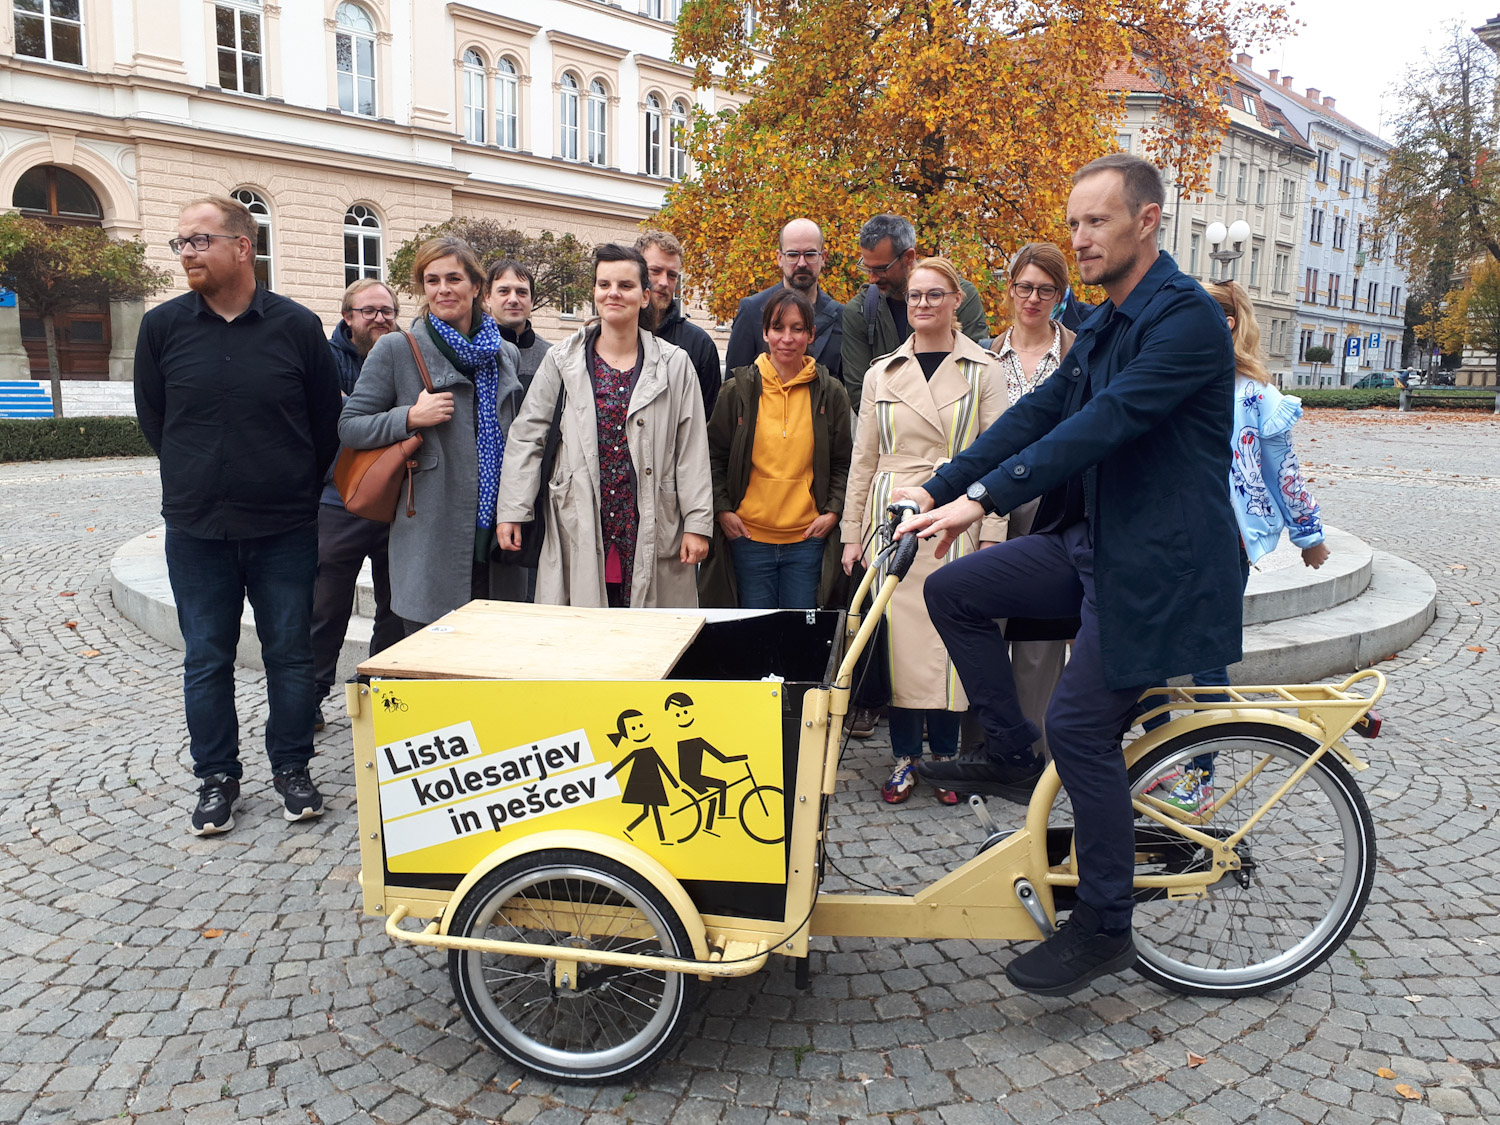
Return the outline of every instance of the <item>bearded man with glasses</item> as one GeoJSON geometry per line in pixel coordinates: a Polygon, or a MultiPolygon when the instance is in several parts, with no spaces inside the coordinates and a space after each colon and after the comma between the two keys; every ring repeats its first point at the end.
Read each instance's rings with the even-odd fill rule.
{"type": "Polygon", "coordinates": [[[289,822],[322,814],[324,803],[306,768],[313,754],[314,683],[310,626],[318,552],[317,513],[321,483],[337,452],[340,393],[334,362],[317,315],[294,302],[257,286],[254,269],[258,228],[254,216],[236,200],[215,196],[187,203],[169,247],[180,256],[189,291],[151,310],[143,317],[135,352],[134,381],[137,418],[160,461],[167,566],[184,643],[184,699],[191,757],[201,788],[188,830],[199,836],[230,831],[242,773],[234,692],[234,662],[245,598],[250,599],[261,644],[269,706],[264,735],[276,790],[289,822]]]}
{"type": "MultiPolygon", "coordinates": [[[[325,479],[318,511],[318,565],[313,607],[312,636],[316,706],[313,730],[325,729],[323,705],[337,679],[337,665],[354,603],[358,577],[366,557],[371,564],[375,611],[369,654],[373,656],[405,636],[401,619],[392,611],[388,559],[389,525],[348,513],[329,472],[325,479]]],[[[331,334],[330,345],[344,399],[354,392],[364,361],[377,339],[398,328],[399,299],[381,280],[361,277],[346,288],[341,301],[342,319],[331,334]]]]}
{"type": "Polygon", "coordinates": [[[759,355],[767,352],[767,344],[762,331],[763,309],[772,295],[785,289],[801,292],[812,303],[814,310],[814,337],[808,353],[836,379],[842,379],[842,307],[820,287],[819,280],[826,263],[823,235],[818,225],[809,218],[795,218],[783,226],[779,232],[776,260],[783,279],[770,287],[741,300],[736,313],[726,353],[726,370],[731,371],[754,364],[759,355]]]}
{"type": "MultiPolygon", "coordinates": [[[[874,216],[861,227],[858,240],[861,269],[871,280],[844,305],[842,312],[842,364],[844,381],[852,403],[860,403],[865,374],[876,359],[894,352],[911,334],[906,305],[907,280],[917,258],[915,229],[910,221],[893,213],[874,216]]],[[[982,344],[990,338],[983,306],[976,288],[966,280],[961,282],[962,299],[958,311],[961,333],[982,344]]]]}

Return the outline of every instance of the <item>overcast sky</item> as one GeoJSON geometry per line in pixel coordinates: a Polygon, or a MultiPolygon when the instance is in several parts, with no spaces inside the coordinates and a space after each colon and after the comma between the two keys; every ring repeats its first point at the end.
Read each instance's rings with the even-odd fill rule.
{"type": "Polygon", "coordinates": [[[1310,85],[1336,98],[1337,110],[1364,127],[1388,138],[1388,124],[1396,110],[1394,87],[1409,66],[1421,61],[1424,51],[1442,42],[1446,27],[1456,19],[1466,27],[1476,27],[1500,13],[1500,0],[1301,0],[1296,0],[1291,9],[1292,16],[1306,25],[1273,50],[1253,50],[1255,71],[1262,74],[1272,67],[1294,77],[1293,87],[1300,94],[1310,85]]]}

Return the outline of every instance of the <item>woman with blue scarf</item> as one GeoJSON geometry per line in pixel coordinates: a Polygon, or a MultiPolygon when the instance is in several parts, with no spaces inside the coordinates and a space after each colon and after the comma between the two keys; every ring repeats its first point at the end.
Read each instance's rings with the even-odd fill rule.
{"type": "Polygon", "coordinates": [[[490,565],[490,550],[495,541],[495,509],[506,434],[522,399],[516,346],[503,340],[498,327],[483,308],[484,274],[475,251],[460,238],[442,237],[426,241],[415,255],[412,282],[424,301],[410,332],[431,377],[433,392],[426,391],[406,335],[389,332],[370,351],[355,389],[344,406],[339,428],[342,442],[355,450],[382,447],[421,431],[424,439],[413,476],[414,514],[409,517],[401,504],[390,534],[391,605],[410,633],[475,598],[524,599],[524,570],[490,565]]]}

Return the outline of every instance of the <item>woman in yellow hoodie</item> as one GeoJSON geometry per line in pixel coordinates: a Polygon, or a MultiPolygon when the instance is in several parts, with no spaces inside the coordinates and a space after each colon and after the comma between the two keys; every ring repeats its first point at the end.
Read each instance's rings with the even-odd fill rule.
{"type": "Polygon", "coordinates": [[[764,303],[763,327],[768,349],[752,366],[735,369],[720,394],[707,429],[717,531],[714,565],[706,566],[700,580],[700,604],[757,608],[816,608],[830,537],[835,549],[852,448],[849,402],[843,385],[806,353],[814,337],[814,309],[801,292],[784,288],[764,303]]]}

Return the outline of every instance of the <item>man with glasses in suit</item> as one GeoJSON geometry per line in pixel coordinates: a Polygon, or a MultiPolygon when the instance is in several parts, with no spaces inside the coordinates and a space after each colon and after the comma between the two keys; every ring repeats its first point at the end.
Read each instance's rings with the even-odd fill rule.
{"type": "Polygon", "coordinates": [[[771,295],[784,288],[802,292],[814,306],[814,338],[808,353],[836,378],[842,378],[842,307],[818,285],[826,261],[822,231],[815,222],[807,218],[795,218],[781,228],[778,237],[777,262],[782,274],[781,282],[741,300],[736,313],[726,353],[726,370],[730,371],[753,364],[758,355],[767,350],[762,330],[762,310],[771,295]]]}

